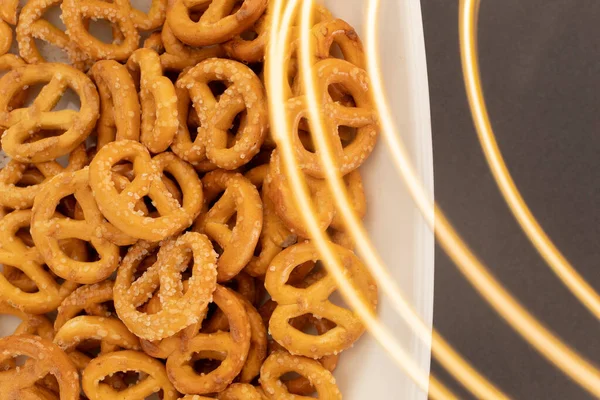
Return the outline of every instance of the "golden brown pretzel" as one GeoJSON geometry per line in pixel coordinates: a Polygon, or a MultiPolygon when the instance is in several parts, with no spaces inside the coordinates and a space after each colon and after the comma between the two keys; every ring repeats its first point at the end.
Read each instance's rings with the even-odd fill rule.
{"type": "Polygon", "coordinates": [[[140,106],[134,82],[126,67],[113,60],[103,60],[95,63],[90,70],[90,75],[98,87],[100,98],[100,115],[96,129],[98,138],[97,146],[98,150],[108,143],[117,140],[127,139],[132,140],[139,140],[140,132],[140,106]]]}
{"type": "Polygon", "coordinates": [[[110,2],[96,2],[92,0],[63,0],[61,7],[62,11],[63,21],[67,29],[66,33],[72,40],[76,42],[79,48],[92,58],[97,59],[105,59],[126,60],[138,46],[140,38],[139,32],[136,28],[134,18],[135,11],[131,6],[129,0],[114,0],[110,2]],[[89,19],[104,19],[117,26],[121,37],[119,43],[105,43],[88,32],[85,21],[89,19]]]}
{"type": "Polygon", "coordinates": [[[4,21],[0,19],[0,56],[5,55],[9,51],[12,44],[13,36],[12,28],[4,21]]]}
{"type": "Polygon", "coordinates": [[[77,172],[64,172],[51,179],[47,185],[43,185],[41,190],[35,199],[32,211],[32,224],[31,233],[34,241],[44,260],[53,272],[65,279],[84,284],[90,284],[102,281],[107,278],[116,270],[120,257],[118,245],[127,245],[135,243],[136,239],[126,235],[105,220],[99,210],[89,185],[89,172],[87,167],[77,172]],[[99,255],[99,260],[95,261],[78,260],[68,257],[60,246],[60,240],[72,238],[91,243],[99,255]],[[63,217],[55,213],[61,199],[73,194],[83,210],[84,220],[79,220],[63,217]]]}
{"type": "MultiPolygon", "coordinates": [[[[325,273],[315,275],[307,287],[296,287],[286,284],[290,274],[295,267],[307,261],[317,261],[320,257],[314,245],[308,241],[290,247],[280,253],[272,262],[265,279],[265,286],[271,296],[278,304],[269,322],[269,329],[273,338],[293,354],[301,355],[315,359],[338,353],[349,347],[361,336],[365,329],[359,317],[350,310],[333,304],[327,299],[337,288],[333,277],[325,273]],[[307,334],[289,325],[288,320],[307,314],[311,314],[319,318],[324,318],[338,325],[321,335],[315,336],[307,334]]],[[[346,270],[349,278],[357,290],[374,309],[377,302],[377,289],[373,279],[357,257],[351,251],[330,242],[330,247],[346,270]]]]}
{"type": "Polygon", "coordinates": [[[167,14],[167,21],[176,36],[185,43],[195,46],[205,46],[222,43],[241,33],[255,23],[267,8],[267,0],[176,0],[167,14]],[[195,23],[190,17],[190,11],[201,11],[200,19],[195,23]],[[238,10],[233,12],[236,3],[242,3],[238,10]]]}
{"type": "Polygon", "coordinates": [[[281,382],[280,378],[288,372],[294,372],[308,379],[315,388],[318,394],[318,399],[323,400],[341,400],[342,396],[335,382],[335,379],[332,374],[316,361],[303,357],[293,356],[286,352],[273,352],[265,361],[261,369],[261,374],[260,381],[262,389],[268,398],[274,400],[287,400],[309,398],[290,394],[285,385],[281,382]]]}
{"type": "Polygon", "coordinates": [[[263,62],[269,33],[269,22],[267,19],[267,15],[265,12],[249,30],[256,35],[253,39],[247,40],[239,35],[224,43],[223,46],[227,56],[238,61],[249,63],[258,62],[263,62]]]}
{"type": "Polygon", "coordinates": [[[180,392],[188,394],[204,394],[218,392],[224,390],[240,372],[244,366],[250,345],[251,331],[249,319],[242,301],[230,290],[218,284],[214,294],[214,302],[226,315],[229,321],[230,331],[207,334],[200,333],[190,340],[186,349],[176,351],[167,358],[167,372],[171,381],[180,392]],[[206,374],[199,374],[195,372],[191,365],[194,361],[192,354],[197,354],[199,359],[221,359],[221,364],[216,369],[206,374]]]}
{"type": "Polygon", "coordinates": [[[6,22],[12,25],[17,25],[17,9],[19,4],[19,0],[3,0],[0,4],[0,18],[6,22]]]}
{"type": "Polygon", "coordinates": [[[220,400],[268,400],[261,388],[259,386],[258,388],[248,384],[236,383],[231,385],[223,392],[219,393],[218,398],[220,400]]]}
{"type": "Polygon", "coordinates": [[[83,144],[75,149],[69,156],[69,164],[64,169],[57,161],[51,161],[35,164],[27,164],[12,160],[3,168],[0,171],[0,206],[15,209],[23,209],[32,207],[34,199],[41,189],[41,184],[46,178],[50,178],[64,171],[76,171],[83,168],[87,163],[87,155],[83,144]]]}
{"type": "Polygon", "coordinates": [[[89,57],[77,46],[76,41],[71,41],[67,34],[48,21],[42,18],[46,11],[55,6],[59,6],[63,0],[29,0],[20,12],[18,24],[16,28],[16,36],[19,49],[19,53],[24,60],[31,64],[36,64],[46,61],[40,52],[36,43],[36,39],[44,41],[65,52],[69,60],[74,67],[78,69],[83,70],[90,61],[89,57]]]}
{"type": "MultiPolygon", "coordinates": [[[[273,203],[274,209],[278,216],[292,232],[302,237],[310,237],[301,214],[296,206],[291,188],[279,153],[276,149],[272,155],[268,174],[265,180],[265,185],[266,194],[273,203]]],[[[314,205],[319,226],[322,230],[326,230],[331,223],[335,214],[335,208],[332,197],[327,184],[324,180],[311,177],[307,175],[303,175],[308,189],[314,205]]]]}
{"type": "Polygon", "coordinates": [[[145,242],[140,242],[130,249],[120,265],[114,287],[114,304],[118,315],[131,331],[141,338],[149,340],[164,339],[197,322],[211,300],[216,283],[216,254],[206,236],[193,232],[189,232],[176,239],[172,239],[162,244],[155,263],[146,270],[137,280],[133,278],[140,263],[154,246],[145,242]],[[158,288],[161,305],[160,311],[150,314],[138,311],[138,307],[146,303],[158,288]],[[188,281],[188,290],[184,293],[180,275],[188,268],[188,262],[193,259],[192,275],[188,281]]]}
{"type": "Polygon", "coordinates": [[[138,238],[151,241],[159,241],[180,232],[191,225],[200,212],[203,200],[201,183],[196,173],[192,167],[171,153],[163,153],[151,159],[147,149],[139,142],[124,140],[108,144],[100,149],[90,165],[90,184],[101,211],[108,220],[124,232],[138,238]],[[125,159],[133,163],[135,179],[119,193],[112,180],[112,167],[125,159]],[[166,171],[174,178],[181,189],[183,197],[182,203],[177,202],[167,188],[162,178],[166,171]],[[152,200],[159,214],[157,217],[144,216],[142,211],[134,209],[136,203],[146,196],[152,200]]]}
{"type": "Polygon", "coordinates": [[[225,53],[221,45],[199,48],[189,46],[181,41],[175,36],[167,23],[165,23],[162,30],[161,35],[162,43],[166,53],[161,55],[161,62],[166,69],[173,70],[173,69],[181,71],[187,67],[191,67],[208,58],[217,57],[223,57],[225,53]]]}
{"type": "Polygon", "coordinates": [[[141,142],[153,153],[159,153],[168,149],[178,129],[177,106],[177,99],[173,83],[164,75],[159,56],[154,50],[143,48],[135,51],[128,60],[126,65],[129,72],[134,77],[134,81],[139,82],[139,94],[142,112],[141,117],[141,142]]]}
{"type": "Polygon", "coordinates": [[[188,89],[196,112],[200,121],[200,126],[197,139],[193,143],[189,136],[177,135],[172,151],[193,162],[201,161],[205,155],[198,156],[198,152],[205,146],[207,158],[218,167],[231,170],[249,162],[252,157],[258,153],[266,135],[268,119],[265,90],[261,82],[250,68],[241,63],[231,60],[212,58],[203,61],[181,76],[176,83],[178,87],[188,89]],[[219,81],[228,87],[217,99],[208,84],[219,81]],[[239,113],[241,116],[235,137],[231,138],[229,131],[239,113]],[[199,149],[193,149],[198,141],[203,142],[199,149]]]}
{"type": "MultiPolygon", "coordinates": [[[[44,260],[36,247],[29,247],[16,235],[19,229],[29,227],[32,213],[30,209],[12,212],[0,220],[0,263],[16,268],[35,284],[36,290],[30,293],[23,291],[8,280],[4,275],[0,275],[0,298],[26,312],[37,314],[45,313],[56,309],[62,300],[78,287],[76,283],[68,281],[59,284],[53,275],[43,269],[44,260]]],[[[85,257],[84,248],[73,248],[72,256],[85,257]]]]}
{"type": "Polygon", "coordinates": [[[316,53],[317,59],[325,59],[335,55],[330,54],[334,42],[341,51],[343,58],[347,61],[360,68],[365,68],[365,62],[363,46],[361,41],[355,30],[346,22],[340,19],[325,20],[315,25],[311,30],[313,35],[316,40],[316,53]]]}
{"type": "Polygon", "coordinates": [[[179,396],[168,378],[163,365],[158,361],[141,352],[129,350],[123,350],[102,355],[92,360],[82,373],[82,388],[89,400],[111,400],[115,399],[130,400],[144,399],[154,393],[161,391],[163,400],[176,400],[179,396]],[[140,372],[147,376],[132,386],[118,392],[107,384],[100,381],[112,374],[129,371],[140,372]]]}
{"type": "Polygon", "coordinates": [[[21,393],[34,387],[34,384],[48,374],[52,374],[57,380],[61,400],[79,400],[79,376],[69,357],[60,348],[49,341],[40,337],[26,334],[5,337],[0,339],[0,363],[14,357],[22,355],[29,357],[23,366],[0,372],[0,396],[4,399],[21,399],[21,393]]]}
{"type": "Polygon", "coordinates": [[[262,228],[262,204],[257,190],[249,181],[240,174],[221,170],[216,170],[206,174],[203,179],[203,183],[206,202],[211,207],[206,213],[202,213],[193,229],[203,233],[219,244],[223,251],[218,260],[218,281],[223,282],[231,279],[238,274],[251,259],[262,228]],[[233,229],[229,225],[230,219],[235,215],[233,229]],[[210,205],[221,192],[222,194],[214,204],[210,205]]]}
{"type": "Polygon", "coordinates": [[[2,139],[2,148],[10,156],[21,162],[41,162],[53,160],[72,151],[88,137],[98,117],[99,101],[95,86],[87,76],[81,72],[63,64],[46,63],[19,67],[9,72],[0,79],[0,126],[7,128],[2,139]],[[11,110],[11,99],[25,88],[39,83],[47,83],[30,106],[11,110]],[[79,97],[81,105],[79,111],[69,110],[51,111],[67,89],[71,88],[79,97]],[[45,137],[31,143],[27,142],[33,135],[48,130],[65,130],[61,135],[45,137]]]}
{"type": "Polygon", "coordinates": [[[91,285],[85,285],[78,288],[63,300],[58,308],[58,312],[54,324],[55,331],[58,331],[66,323],[81,312],[83,309],[88,314],[110,318],[111,314],[103,304],[113,300],[113,281],[106,280],[99,283],[91,285]]]}

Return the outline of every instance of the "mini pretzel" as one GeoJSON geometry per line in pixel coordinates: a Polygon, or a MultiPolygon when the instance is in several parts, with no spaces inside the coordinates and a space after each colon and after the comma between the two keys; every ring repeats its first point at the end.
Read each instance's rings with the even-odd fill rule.
{"type": "Polygon", "coordinates": [[[248,384],[235,383],[231,385],[224,391],[219,394],[218,397],[219,400],[268,400],[261,388],[258,388],[248,384]]]}
{"type": "Polygon", "coordinates": [[[188,343],[187,349],[176,351],[169,356],[166,366],[169,378],[180,392],[188,394],[204,394],[218,392],[224,390],[240,372],[244,366],[250,345],[251,331],[249,319],[242,301],[230,290],[218,284],[213,297],[215,303],[226,315],[229,321],[230,331],[207,334],[200,333],[188,343]],[[221,358],[221,365],[216,369],[206,374],[197,374],[192,367],[193,362],[192,355],[197,354],[202,358],[221,358]],[[206,356],[202,357],[203,352],[206,356]]]}
{"type": "Polygon", "coordinates": [[[75,68],[83,70],[88,62],[90,61],[88,56],[80,50],[75,41],[71,41],[67,34],[42,17],[46,11],[53,7],[61,4],[63,0],[29,0],[20,12],[19,20],[16,30],[17,41],[19,48],[19,53],[24,60],[31,64],[34,64],[46,61],[38,49],[35,39],[44,41],[65,52],[69,60],[75,68]]]}
{"type": "Polygon", "coordinates": [[[4,302],[0,302],[0,314],[14,316],[22,320],[22,321],[15,330],[13,335],[25,334],[36,335],[48,340],[52,341],[54,336],[54,331],[51,323],[45,316],[29,314],[4,302]]]}
{"type": "Polygon", "coordinates": [[[113,60],[97,61],[90,70],[90,75],[98,87],[101,111],[96,130],[98,138],[97,146],[98,150],[108,143],[117,140],[139,140],[140,132],[140,106],[134,82],[126,67],[113,60]]]}
{"type": "MultiPolygon", "coordinates": [[[[349,347],[361,336],[365,329],[359,317],[349,310],[333,304],[327,299],[337,288],[333,277],[326,274],[316,277],[314,282],[305,288],[298,288],[287,284],[290,274],[295,267],[307,261],[318,261],[319,255],[314,245],[308,241],[290,247],[281,252],[272,262],[265,279],[265,286],[271,296],[278,304],[270,320],[269,327],[272,337],[291,353],[317,359],[329,355],[338,353],[349,347]],[[336,324],[336,327],[319,336],[309,335],[289,325],[288,320],[310,313],[319,318],[324,318],[336,324]]],[[[377,301],[377,290],[373,279],[359,260],[352,252],[338,245],[330,243],[331,248],[348,272],[348,276],[359,291],[374,309],[377,301]]]]}
{"type": "Polygon", "coordinates": [[[138,47],[140,36],[133,17],[136,11],[131,7],[129,0],[114,0],[110,2],[95,2],[91,0],[64,0],[61,5],[63,21],[67,29],[66,33],[86,54],[95,59],[105,59],[126,60],[138,47]],[[90,19],[104,19],[117,26],[122,40],[118,43],[105,43],[88,32],[85,21],[90,19]]]}
{"type": "Polygon", "coordinates": [[[260,18],[267,6],[267,0],[243,0],[239,9],[232,14],[234,7],[238,1],[224,0],[176,0],[167,14],[167,21],[176,36],[185,43],[195,46],[205,46],[222,43],[234,37],[250,27],[260,18]],[[203,10],[198,21],[194,22],[190,17],[190,11],[203,10]]]}
{"type": "Polygon", "coordinates": [[[59,331],[63,325],[76,316],[84,309],[88,315],[107,317],[111,315],[106,308],[102,304],[113,300],[113,281],[105,280],[103,282],[91,285],[85,285],[78,288],[65,298],[58,308],[58,312],[54,324],[55,331],[59,331]]]}
{"type": "MultiPolygon", "coordinates": [[[[302,237],[310,237],[300,211],[298,210],[294,201],[294,194],[291,189],[278,150],[273,152],[271,159],[269,172],[265,180],[267,186],[265,187],[266,193],[274,205],[274,209],[278,216],[292,232],[302,237]]],[[[319,226],[324,232],[331,223],[335,214],[335,207],[327,184],[324,180],[318,179],[305,175],[304,178],[316,211],[314,216],[318,219],[319,226]]]]}
{"type": "Polygon", "coordinates": [[[41,162],[53,160],[72,151],[88,137],[98,118],[99,99],[94,85],[86,75],[75,69],[61,64],[45,63],[20,67],[9,72],[0,79],[0,126],[7,128],[2,139],[2,148],[10,156],[21,162],[41,162]],[[10,110],[11,99],[25,88],[43,82],[48,82],[41,91],[30,107],[10,110]],[[81,105],[79,111],[69,110],[51,111],[68,87],[71,88],[79,97],[81,105]],[[26,142],[34,134],[46,130],[66,130],[58,136],[45,137],[31,143],[26,142]]]}
{"type": "Polygon", "coordinates": [[[141,338],[149,340],[157,340],[172,336],[179,331],[197,322],[211,300],[216,283],[216,255],[208,239],[203,235],[193,232],[189,232],[174,240],[170,240],[162,245],[155,263],[146,270],[140,278],[134,280],[134,275],[139,265],[153,246],[145,242],[141,242],[130,249],[127,255],[123,260],[117,274],[114,289],[114,303],[118,315],[131,331],[141,338]],[[161,310],[153,314],[147,314],[136,310],[139,306],[145,303],[158,287],[161,306],[161,310]],[[184,294],[180,274],[187,269],[189,261],[193,258],[194,262],[188,288],[184,294]]]}
{"type": "Polygon", "coordinates": [[[65,169],[57,161],[48,161],[43,163],[31,164],[21,163],[12,159],[5,167],[0,170],[0,206],[16,209],[24,209],[32,207],[35,197],[41,189],[41,184],[46,178],[50,178],[64,171],[76,171],[84,167],[87,163],[87,157],[84,145],[81,145],[69,155],[69,163],[65,169]],[[28,176],[27,173],[31,171],[31,166],[40,173],[41,182],[37,177],[28,176]],[[33,180],[35,183],[27,185],[28,181],[33,180]],[[27,186],[16,186],[22,184],[27,186]]]}
{"type": "Polygon", "coordinates": [[[203,183],[206,203],[210,204],[220,193],[224,193],[207,212],[202,214],[196,223],[194,229],[204,233],[220,245],[223,251],[218,260],[218,281],[223,282],[231,279],[238,274],[251,259],[262,228],[262,204],[257,190],[242,174],[217,170],[206,174],[203,179],[203,183]],[[228,226],[228,222],[236,214],[235,224],[232,229],[228,226]]]}
{"type": "Polygon", "coordinates": [[[111,223],[124,232],[138,238],[151,241],[159,241],[180,232],[191,224],[200,212],[202,204],[202,184],[193,168],[171,153],[164,153],[152,158],[144,146],[138,142],[125,140],[108,144],[100,149],[90,165],[90,184],[101,211],[111,223]],[[112,167],[125,159],[133,163],[135,179],[119,193],[112,180],[112,167]],[[135,210],[135,204],[146,195],[153,201],[160,216],[156,217],[143,216],[143,212],[135,210]],[[162,178],[164,172],[169,172],[180,186],[183,196],[182,204],[177,202],[167,188],[162,178]]]}
{"type": "Polygon", "coordinates": [[[4,399],[23,399],[21,393],[32,388],[36,382],[43,378],[48,374],[52,374],[57,379],[61,400],[79,400],[79,375],[67,355],[60,348],[49,341],[40,337],[26,334],[5,337],[0,339],[0,363],[18,356],[25,356],[30,357],[23,366],[0,372],[0,396],[4,399]]]}
{"type": "Polygon", "coordinates": [[[114,399],[131,400],[145,399],[154,393],[162,391],[162,400],[176,400],[179,396],[168,378],[163,365],[158,361],[140,352],[129,350],[123,350],[102,355],[92,360],[82,373],[82,383],[83,391],[90,400],[110,400],[114,399]],[[114,373],[136,371],[148,375],[134,385],[121,391],[117,391],[107,384],[101,381],[114,373]]]}
{"type": "MultiPolygon", "coordinates": [[[[53,276],[42,267],[44,260],[36,247],[28,247],[16,234],[20,229],[29,227],[32,213],[30,209],[12,212],[0,220],[0,263],[19,269],[26,277],[33,281],[37,288],[36,292],[28,293],[23,291],[8,280],[4,275],[0,274],[0,298],[26,312],[37,314],[45,313],[56,309],[62,300],[72,292],[77,286],[74,282],[65,281],[60,285],[53,276]]],[[[71,256],[85,258],[85,253],[78,251],[71,256]]]]}
{"type": "MultiPolygon", "coordinates": [[[[250,68],[238,62],[231,60],[212,58],[203,61],[183,75],[176,83],[178,87],[188,89],[200,122],[197,141],[203,141],[206,147],[206,157],[218,167],[226,169],[234,169],[249,162],[252,157],[258,153],[265,137],[268,123],[267,106],[264,87],[258,78],[250,68]],[[215,81],[223,81],[228,88],[216,100],[208,84],[215,81]],[[236,116],[241,113],[240,125],[231,144],[229,142],[229,131],[236,116]]],[[[191,141],[190,137],[178,137],[174,144],[174,150],[177,154],[189,151],[191,141]]]]}
{"type": "Polygon", "coordinates": [[[306,398],[290,394],[285,385],[282,384],[280,378],[287,373],[294,372],[308,379],[315,388],[318,394],[318,399],[325,400],[341,400],[342,396],[332,374],[316,361],[306,358],[291,355],[285,352],[273,352],[265,361],[261,369],[260,385],[269,399],[278,400],[289,400],[306,398]]]}
{"type": "Polygon", "coordinates": [[[334,43],[338,46],[341,51],[344,60],[360,68],[365,69],[365,62],[363,46],[361,41],[355,30],[347,23],[340,19],[335,19],[331,20],[326,20],[314,26],[311,31],[316,40],[316,55],[318,59],[325,59],[331,57],[331,49],[334,43]]]}
{"type": "Polygon", "coordinates": [[[32,225],[31,234],[36,245],[49,267],[58,275],[71,281],[86,284],[96,283],[109,277],[117,268],[120,256],[118,245],[126,245],[134,243],[136,239],[132,238],[121,232],[104,219],[99,210],[89,185],[89,174],[87,168],[73,173],[64,172],[54,177],[44,185],[34,201],[32,212],[32,225]],[[74,238],[91,243],[98,253],[100,260],[88,262],[69,258],[60,247],[60,240],[74,238]],[[61,199],[73,194],[82,207],[85,220],[79,220],[57,216],[56,209],[61,199]]]}
{"type": "Polygon", "coordinates": [[[128,60],[126,66],[130,73],[134,76],[134,80],[139,82],[140,98],[142,111],[141,130],[141,142],[153,153],[159,153],[168,149],[178,129],[177,106],[177,98],[173,84],[168,78],[164,76],[159,56],[154,50],[142,48],[135,51],[128,60]]]}
{"type": "Polygon", "coordinates": [[[239,61],[248,63],[261,62],[264,60],[265,51],[269,34],[267,15],[264,13],[250,29],[250,31],[255,33],[257,36],[250,40],[246,40],[239,35],[224,43],[223,46],[228,57],[239,61]]]}

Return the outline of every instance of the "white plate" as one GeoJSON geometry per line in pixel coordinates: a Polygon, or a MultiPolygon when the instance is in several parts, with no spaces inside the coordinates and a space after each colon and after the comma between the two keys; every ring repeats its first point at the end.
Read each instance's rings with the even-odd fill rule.
{"type": "MultiPolygon", "coordinates": [[[[382,138],[373,154],[361,170],[365,185],[368,203],[368,210],[365,222],[374,244],[403,292],[404,297],[412,304],[428,326],[432,325],[434,265],[434,238],[394,169],[390,154],[382,138]]],[[[427,74],[420,2],[415,0],[396,1],[382,0],[379,23],[381,65],[387,93],[397,126],[426,189],[433,195],[433,167],[427,74]]],[[[419,390],[401,371],[372,337],[365,335],[353,348],[343,353],[335,374],[345,400],[383,399],[426,399],[426,394],[419,390]]],[[[388,302],[381,296],[379,313],[381,318],[394,334],[397,340],[414,359],[424,373],[428,373],[430,361],[430,344],[420,342],[410,329],[393,312],[388,302]]],[[[366,14],[367,0],[325,0],[326,4],[335,16],[346,20],[361,34],[366,14]]],[[[2,316],[0,320],[0,336],[9,335],[18,323],[17,318],[2,316]]],[[[64,56],[58,51],[42,47],[42,53],[52,61],[64,61],[64,56]]],[[[59,26],[56,12],[48,18],[59,26]]],[[[145,4],[146,0],[134,0],[133,4],[145,4]]]]}

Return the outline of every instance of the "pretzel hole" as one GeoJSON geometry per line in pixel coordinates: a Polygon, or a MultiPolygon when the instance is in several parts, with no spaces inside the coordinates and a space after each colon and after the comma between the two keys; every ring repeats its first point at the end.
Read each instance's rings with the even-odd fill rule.
{"type": "Polygon", "coordinates": [[[337,42],[334,41],[330,47],[329,51],[329,55],[333,58],[341,59],[345,59],[342,49],[337,42]]]}
{"type": "Polygon", "coordinates": [[[307,288],[317,281],[324,278],[328,273],[321,261],[314,262],[308,261],[296,267],[290,275],[286,284],[298,288],[307,288]]]}
{"type": "Polygon", "coordinates": [[[216,370],[220,366],[222,362],[227,356],[227,354],[216,351],[200,351],[202,352],[192,353],[192,360],[193,362],[192,367],[196,373],[202,376],[210,373],[216,370]]]}
{"type": "Polygon", "coordinates": [[[19,229],[18,229],[15,235],[18,239],[20,239],[27,248],[30,248],[34,246],[33,240],[30,233],[30,228],[28,227],[23,227],[19,229]]]}
{"type": "Polygon", "coordinates": [[[244,31],[239,37],[245,41],[252,41],[256,39],[259,35],[254,29],[249,29],[251,30],[244,31]]]}
{"type": "Polygon", "coordinates": [[[118,25],[112,23],[108,20],[104,19],[89,19],[89,26],[88,30],[91,35],[100,40],[104,43],[109,44],[119,44],[122,39],[121,31],[118,25]]]}
{"type": "Polygon", "coordinates": [[[339,126],[338,129],[338,135],[340,139],[342,146],[345,147],[349,145],[356,139],[358,130],[357,128],[348,126],[339,126]]]}
{"type": "MultiPolygon", "coordinates": [[[[4,337],[9,336],[13,334],[15,330],[22,321],[21,319],[15,316],[8,314],[2,314],[2,324],[0,324],[0,337],[4,337]]],[[[5,361],[0,363],[0,370],[2,370],[2,366],[6,364],[10,363],[11,358],[7,358],[8,363],[5,361]]],[[[21,366],[24,361],[25,360],[21,360],[21,366]]],[[[13,360],[17,358],[12,358],[13,360]]]]}
{"type": "Polygon", "coordinates": [[[223,81],[219,81],[215,80],[208,83],[208,87],[209,87],[214,97],[218,100],[219,97],[224,93],[227,88],[227,86],[223,81]]]}
{"type": "Polygon", "coordinates": [[[343,84],[332,84],[328,86],[328,93],[331,98],[334,102],[338,103],[346,107],[356,107],[356,103],[354,98],[352,94],[345,88],[343,84]]]}

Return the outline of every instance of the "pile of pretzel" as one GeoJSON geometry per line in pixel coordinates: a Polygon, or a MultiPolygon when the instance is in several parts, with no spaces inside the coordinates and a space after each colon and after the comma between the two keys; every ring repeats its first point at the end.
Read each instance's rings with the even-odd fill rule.
{"type": "MultiPolygon", "coordinates": [[[[315,245],[310,241],[271,134],[262,66],[268,32],[267,0],[153,0],[148,14],[132,8],[128,0],[29,0],[18,14],[16,0],[3,0],[0,7],[2,50],[8,52],[15,23],[19,55],[5,54],[0,57],[0,122],[2,150],[12,158],[0,172],[0,312],[23,320],[12,336],[0,338],[0,399],[74,400],[144,399],[156,392],[161,399],[301,399],[316,393],[321,400],[342,398],[332,374],[341,353],[357,341],[366,329],[353,311],[332,301],[337,285],[321,264],[315,245]],[[33,39],[41,39],[67,52],[72,65],[45,62],[33,39]],[[105,19],[113,24],[113,43],[104,43],[87,31],[90,19],[105,19]],[[43,19],[46,9],[60,5],[65,32],[43,19]],[[56,107],[68,90],[78,97],[76,109],[56,107]],[[140,32],[151,32],[140,48],[140,32]]],[[[314,12],[311,36],[315,43],[315,65],[329,140],[357,215],[363,216],[366,207],[359,168],[374,147],[377,129],[360,40],[351,26],[319,6],[314,12]]],[[[376,310],[377,286],[357,256],[325,180],[325,171],[313,144],[297,66],[296,45],[292,45],[286,61],[289,80],[287,109],[293,125],[293,145],[317,211],[320,227],[327,232],[347,276],[376,310]]]]}

